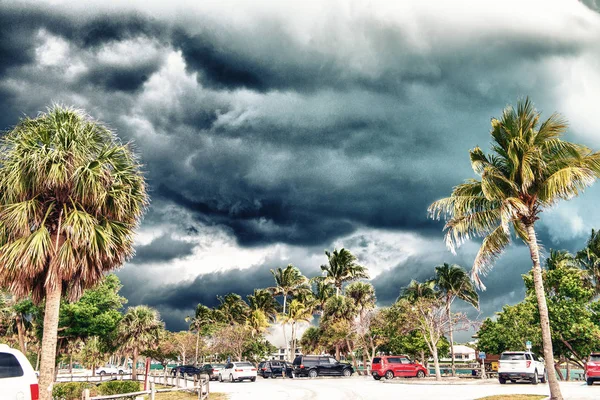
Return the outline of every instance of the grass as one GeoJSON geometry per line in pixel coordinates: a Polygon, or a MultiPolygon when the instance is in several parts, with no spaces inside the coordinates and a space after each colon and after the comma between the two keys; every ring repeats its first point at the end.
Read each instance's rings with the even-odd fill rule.
{"type": "MultiPolygon", "coordinates": [[[[199,396],[195,393],[181,391],[176,391],[174,392],[157,393],[155,397],[156,400],[197,400],[199,396]]],[[[211,400],[228,400],[228,395],[224,393],[210,393],[208,399],[211,400]]],[[[171,387],[160,385],[156,385],[156,389],[162,389],[169,388],[171,387]]],[[[148,399],[151,397],[145,394],[144,399],[148,399]]]]}
{"type": "Polygon", "coordinates": [[[476,400],[540,400],[545,399],[549,396],[539,395],[530,395],[520,394],[517,394],[513,395],[498,395],[483,397],[476,400]]]}

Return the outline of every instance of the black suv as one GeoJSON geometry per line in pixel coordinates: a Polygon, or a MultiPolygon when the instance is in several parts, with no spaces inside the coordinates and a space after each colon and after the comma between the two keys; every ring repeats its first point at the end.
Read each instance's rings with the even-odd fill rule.
{"type": "Polygon", "coordinates": [[[354,372],[353,367],[349,364],[339,362],[330,356],[318,356],[300,355],[295,358],[293,362],[293,371],[296,377],[307,376],[313,378],[319,376],[343,376],[350,377],[354,372]]]}
{"type": "Polygon", "coordinates": [[[259,375],[266,379],[270,377],[271,378],[283,377],[283,372],[285,369],[285,375],[290,378],[294,377],[293,376],[292,371],[292,366],[288,363],[284,361],[271,360],[259,363],[258,368],[258,375],[259,375]]]}
{"type": "Polygon", "coordinates": [[[183,376],[187,375],[189,376],[198,375],[202,373],[206,373],[200,368],[198,368],[192,365],[183,365],[181,366],[177,366],[171,369],[171,374],[174,376],[178,375],[178,374],[183,377],[183,376]]]}

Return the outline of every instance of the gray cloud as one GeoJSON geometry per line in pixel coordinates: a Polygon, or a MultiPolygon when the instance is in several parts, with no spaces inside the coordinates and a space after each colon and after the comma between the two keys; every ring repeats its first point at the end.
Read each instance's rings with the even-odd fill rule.
{"type": "MultiPolygon", "coordinates": [[[[121,272],[132,304],[148,301],[174,315],[202,300],[213,305],[216,295],[232,291],[247,293],[271,279],[267,269],[291,262],[302,265],[307,261],[279,259],[257,264],[254,270],[240,269],[202,274],[194,270],[181,276],[184,281],[161,289],[149,300],[142,290],[161,286],[141,275],[142,264],[162,269],[188,258],[204,245],[202,235],[230,235],[239,251],[264,249],[277,244],[322,249],[362,229],[383,229],[441,242],[441,223],[427,219],[426,206],[472,174],[467,149],[489,143],[489,120],[520,96],[530,95],[545,112],[567,110],[575,128],[568,138],[600,147],[592,131],[600,128],[576,99],[597,88],[600,22],[595,1],[586,1],[587,8],[580,4],[549,5],[531,14],[473,5],[473,17],[444,9],[443,3],[424,9],[416,1],[408,10],[331,6],[312,15],[310,10],[282,11],[274,6],[225,13],[222,9],[183,7],[181,15],[135,5],[108,11],[103,4],[70,10],[21,3],[0,5],[0,129],[10,128],[24,114],[33,115],[55,101],[79,106],[117,130],[125,140],[134,140],[144,162],[154,202],[141,228],[158,237],[149,245],[137,247],[137,258],[121,272]],[[579,76],[586,90],[580,90],[579,76]]],[[[600,219],[594,203],[599,191],[596,187],[581,198],[542,216],[539,235],[546,246],[572,249],[580,245],[600,219]]],[[[454,258],[437,251],[427,257],[421,251],[374,279],[381,304],[390,303],[411,279],[427,277],[435,264],[454,259],[468,267],[473,257],[469,251],[454,258]]],[[[518,301],[521,269],[527,262],[508,255],[488,277],[488,291],[482,296],[486,313],[506,302],[518,301]]],[[[358,242],[352,246],[365,257],[378,251],[372,243],[363,249],[358,242]]]]}

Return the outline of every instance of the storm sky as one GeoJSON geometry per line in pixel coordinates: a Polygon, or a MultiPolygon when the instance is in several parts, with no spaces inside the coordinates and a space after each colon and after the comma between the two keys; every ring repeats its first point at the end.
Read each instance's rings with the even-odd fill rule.
{"type": "MultiPolygon", "coordinates": [[[[327,261],[323,250],[347,247],[369,268],[380,305],[389,305],[411,279],[428,279],[439,262],[455,262],[470,269],[479,243],[467,243],[454,257],[443,245],[442,222],[428,220],[426,210],[433,200],[449,195],[453,186],[473,176],[467,151],[477,145],[488,148],[490,119],[523,96],[529,96],[546,117],[557,110],[571,122],[567,139],[600,149],[600,4],[597,0],[523,1],[282,1],[157,2],[147,1],[70,3],[54,0],[46,3],[19,1],[0,2],[0,129],[9,129],[24,115],[33,116],[55,102],[82,108],[134,144],[145,166],[152,202],[136,240],[137,256],[118,272],[129,305],[148,304],[159,309],[170,330],[185,329],[184,317],[200,302],[214,307],[217,295],[235,292],[245,295],[274,283],[269,269],[294,264],[310,277],[319,274],[319,266],[327,261]]],[[[544,212],[537,226],[544,248],[576,250],[583,246],[592,228],[600,229],[599,184],[579,198],[544,212]]],[[[484,280],[488,289],[481,293],[481,318],[523,298],[522,274],[531,267],[526,248],[516,241],[484,280]]]]}

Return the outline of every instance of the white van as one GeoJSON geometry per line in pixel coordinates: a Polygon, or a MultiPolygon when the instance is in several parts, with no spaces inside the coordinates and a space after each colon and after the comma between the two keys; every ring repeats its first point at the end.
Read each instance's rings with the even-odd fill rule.
{"type": "Polygon", "coordinates": [[[0,344],[0,395],[2,399],[11,400],[39,400],[39,388],[36,374],[30,363],[24,355],[18,350],[9,347],[8,345],[0,344]]]}

